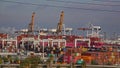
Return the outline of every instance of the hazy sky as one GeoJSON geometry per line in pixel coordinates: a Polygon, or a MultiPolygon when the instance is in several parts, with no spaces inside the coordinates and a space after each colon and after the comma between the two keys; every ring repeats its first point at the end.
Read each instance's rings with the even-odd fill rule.
{"type": "MultiPolygon", "coordinates": [[[[74,30],[78,30],[76,29],[82,27],[87,27],[88,24],[91,23],[94,25],[98,25],[101,26],[103,32],[107,32],[108,35],[113,34],[113,32],[117,32],[115,33],[120,34],[120,0],[0,0],[0,28],[4,30],[5,28],[6,30],[9,29],[13,28],[17,29],[26,28],[28,27],[28,23],[30,23],[31,19],[31,15],[33,11],[36,13],[35,18],[35,26],[41,28],[56,28],[59,21],[59,16],[61,11],[63,10],[65,14],[64,21],[64,25],[65,23],[66,27],[70,27],[74,29],[74,30]]],[[[81,31],[77,32],[78,33],[81,31]]]]}

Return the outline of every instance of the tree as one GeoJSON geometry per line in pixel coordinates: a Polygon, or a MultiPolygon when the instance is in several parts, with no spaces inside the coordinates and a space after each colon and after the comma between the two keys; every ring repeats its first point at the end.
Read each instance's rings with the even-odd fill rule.
{"type": "Polygon", "coordinates": [[[37,68],[39,63],[41,63],[41,61],[40,57],[36,56],[30,56],[26,58],[20,63],[20,68],[37,68]]]}

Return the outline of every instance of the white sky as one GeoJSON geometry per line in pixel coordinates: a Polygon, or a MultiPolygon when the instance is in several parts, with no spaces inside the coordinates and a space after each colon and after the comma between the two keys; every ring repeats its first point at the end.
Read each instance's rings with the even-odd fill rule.
{"type": "MultiPolygon", "coordinates": [[[[113,32],[117,32],[115,33],[120,34],[120,0],[0,0],[0,27],[3,28],[3,27],[5,28],[10,27],[18,29],[25,28],[29,27],[28,26],[28,22],[29,24],[31,20],[31,15],[33,11],[36,12],[35,21],[35,23],[36,27],[45,28],[56,28],[59,20],[59,16],[61,11],[63,10],[65,14],[65,17],[64,22],[67,28],[68,27],[72,27],[76,32],[77,30],[77,28],[84,27],[86,27],[90,22],[95,25],[99,25],[102,27],[102,31],[105,32],[107,32],[109,34],[113,34],[113,32]]],[[[80,32],[81,31],[77,32],[79,34],[80,32]]]]}

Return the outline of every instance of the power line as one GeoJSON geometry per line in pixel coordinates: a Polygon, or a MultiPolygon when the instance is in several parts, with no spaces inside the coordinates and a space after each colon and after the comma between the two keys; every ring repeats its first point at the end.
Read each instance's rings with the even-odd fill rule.
{"type": "Polygon", "coordinates": [[[120,2],[120,1],[110,0],[92,0],[95,1],[106,2],[116,2],[116,3],[120,2]]]}
{"type": "Polygon", "coordinates": [[[46,5],[40,4],[30,3],[26,3],[14,1],[7,1],[3,0],[5,1],[1,0],[0,1],[2,2],[15,3],[26,5],[41,6],[52,7],[67,8],[70,9],[74,9],[87,10],[95,11],[99,11],[112,12],[120,12],[119,10],[114,11],[116,10],[110,10],[98,9],[87,8],[83,8],[73,7],[59,6],[55,5],[46,5]]]}
{"type": "Polygon", "coordinates": [[[76,2],[70,1],[66,1],[54,0],[45,0],[48,1],[59,2],[68,3],[81,4],[82,4],[94,5],[107,6],[120,6],[120,5],[113,5],[101,4],[92,3],[88,3],[76,2]]]}

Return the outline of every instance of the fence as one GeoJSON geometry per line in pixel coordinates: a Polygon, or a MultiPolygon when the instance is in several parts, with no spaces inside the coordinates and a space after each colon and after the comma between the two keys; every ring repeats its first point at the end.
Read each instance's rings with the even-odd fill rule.
{"type": "MultiPolygon", "coordinates": [[[[52,64],[52,68],[83,68],[85,67],[83,67],[80,65],[75,65],[71,66],[70,64],[52,64]]],[[[86,67],[85,68],[120,68],[120,66],[118,65],[86,65],[86,67]]],[[[18,64],[0,64],[0,68],[19,68],[20,65],[18,64]]],[[[45,64],[40,64],[39,63],[38,68],[51,68],[49,67],[45,64]]]]}

